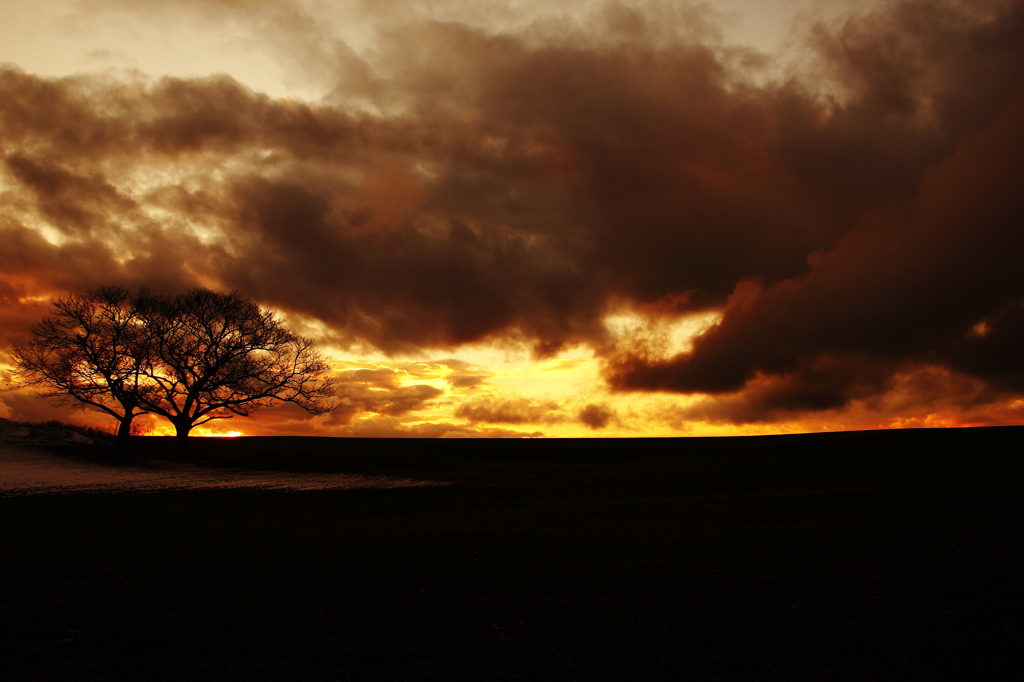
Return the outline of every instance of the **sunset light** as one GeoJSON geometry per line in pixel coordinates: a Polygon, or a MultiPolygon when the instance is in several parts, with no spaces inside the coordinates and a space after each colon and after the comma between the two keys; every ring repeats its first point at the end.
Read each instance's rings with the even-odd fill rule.
{"type": "MultiPolygon", "coordinates": [[[[333,396],[316,415],[271,401],[243,414],[246,435],[557,437],[687,436],[1024,423],[1019,353],[1021,322],[1019,164],[1024,102],[1016,69],[1018,2],[758,0],[517,3],[504,9],[473,2],[327,4],[293,0],[256,5],[43,1],[38,10],[13,12],[0,26],[0,193],[4,255],[0,260],[0,363],[8,368],[53,298],[113,285],[174,296],[195,287],[246,296],[314,345],[330,365],[333,396]]],[[[0,395],[0,416],[17,420],[66,420],[107,429],[110,415],[37,400],[32,388],[14,386],[0,395]]],[[[161,434],[160,419],[150,414],[147,427],[161,434]]]]}
{"type": "Polygon", "coordinates": [[[1024,0],[0,0],[0,675],[3,681],[166,680],[770,682],[1024,679],[1020,442],[1024,433],[1024,0]]]}

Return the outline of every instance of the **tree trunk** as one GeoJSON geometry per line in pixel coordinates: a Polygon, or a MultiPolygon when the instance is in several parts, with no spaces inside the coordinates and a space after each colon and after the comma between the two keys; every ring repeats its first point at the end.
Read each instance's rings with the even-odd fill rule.
{"type": "Polygon", "coordinates": [[[176,438],[182,439],[187,438],[192,427],[192,423],[182,420],[171,422],[174,424],[176,431],[176,438]]]}
{"type": "Polygon", "coordinates": [[[120,421],[120,422],[117,434],[117,438],[120,443],[124,443],[128,441],[130,437],[130,431],[133,416],[127,416],[120,421]]]}

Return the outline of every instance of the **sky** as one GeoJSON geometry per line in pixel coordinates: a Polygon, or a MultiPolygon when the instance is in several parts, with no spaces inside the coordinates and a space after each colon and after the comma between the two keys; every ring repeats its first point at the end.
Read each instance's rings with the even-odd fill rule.
{"type": "MultiPolygon", "coordinates": [[[[297,0],[0,0],[0,372],[10,372],[12,344],[26,341],[54,298],[112,283],[173,294],[198,286],[242,293],[278,315],[330,358],[337,383],[336,410],[315,418],[289,403],[197,429],[202,434],[455,437],[480,436],[700,436],[1024,423],[1024,0],[721,0],[699,3],[659,1],[297,0]]],[[[100,414],[53,407],[26,390],[0,391],[0,418],[104,424],[100,414]]]]}

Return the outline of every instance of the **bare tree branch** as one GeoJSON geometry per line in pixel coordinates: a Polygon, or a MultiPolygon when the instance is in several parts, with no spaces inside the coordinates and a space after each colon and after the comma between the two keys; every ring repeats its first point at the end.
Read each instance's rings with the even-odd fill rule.
{"type": "Polygon", "coordinates": [[[16,386],[34,387],[40,396],[59,406],[74,404],[90,406],[120,421],[118,435],[122,440],[130,437],[132,418],[147,411],[141,400],[152,389],[144,370],[150,365],[149,332],[139,308],[149,306],[151,295],[144,289],[133,295],[121,286],[99,287],[82,295],[73,295],[51,301],[54,311],[32,328],[33,340],[14,349],[16,386]]]}
{"type": "Polygon", "coordinates": [[[159,297],[143,289],[132,295],[123,287],[103,287],[82,295],[53,300],[54,312],[33,328],[34,341],[15,349],[17,381],[23,386],[35,387],[41,396],[59,405],[78,404],[91,406],[120,420],[119,435],[128,438],[132,417],[147,411],[167,418],[174,425],[178,436],[184,437],[194,427],[212,420],[251,415],[251,411],[280,402],[292,402],[315,416],[331,410],[323,402],[333,394],[333,379],[328,375],[329,366],[310,341],[292,333],[273,315],[237,292],[223,294],[198,288],[176,297],[159,297]]]}
{"type": "Polygon", "coordinates": [[[329,364],[314,348],[311,341],[293,334],[276,317],[237,292],[223,294],[204,289],[196,289],[172,299],[162,299],[146,317],[153,337],[153,365],[147,372],[152,384],[161,390],[148,393],[144,402],[147,410],[165,417],[174,424],[178,435],[184,437],[193,427],[214,419],[247,416],[254,410],[280,402],[292,402],[312,414],[322,414],[330,410],[323,402],[333,394],[334,380],[328,376],[329,364]]]}

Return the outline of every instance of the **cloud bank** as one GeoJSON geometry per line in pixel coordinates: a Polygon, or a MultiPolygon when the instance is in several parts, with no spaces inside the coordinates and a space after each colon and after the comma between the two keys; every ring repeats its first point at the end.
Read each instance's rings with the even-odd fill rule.
{"type": "MultiPolygon", "coordinates": [[[[703,396],[670,419],[757,425],[874,406],[895,416],[933,405],[994,420],[1019,420],[1024,383],[1024,279],[1018,275],[1024,241],[1024,2],[924,2],[909,0],[811,24],[800,37],[803,56],[781,67],[777,58],[723,42],[713,15],[696,8],[612,3],[501,29],[421,16],[378,30],[372,50],[357,51],[289,3],[190,2],[196,22],[238,17],[258,41],[270,25],[283,26],[270,48],[300,76],[332,82],[331,94],[318,103],[269,98],[224,75],[188,79],[80,75],[48,80],[7,65],[0,73],[0,344],[8,350],[44,312],[47,297],[111,283],[173,291],[196,285],[239,291],[298,320],[312,320],[336,349],[373,348],[396,357],[479,343],[526,344],[539,360],[581,343],[594,350],[611,391],[703,396]],[[627,340],[609,333],[605,318],[626,309],[656,325],[715,310],[722,319],[695,338],[691,348],[665,356],[642,334],[627,340]]],[[[384,370],[344,370],[339,429],[366,413],[392,419],[435,404],[444,391],[433,385],[402,385],[384,370]]],[[[576,420],[598,431],[619,417],[597,400],[572,414],[540,400],[489,395],[452,405],[452,415],[475,424],[542,424],[576,420]]],[[[471,392],[487,382],[486,371],[450,367],[449,387],[471,392]]]]}

